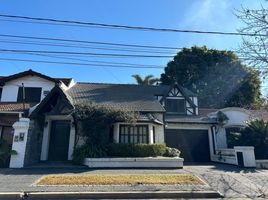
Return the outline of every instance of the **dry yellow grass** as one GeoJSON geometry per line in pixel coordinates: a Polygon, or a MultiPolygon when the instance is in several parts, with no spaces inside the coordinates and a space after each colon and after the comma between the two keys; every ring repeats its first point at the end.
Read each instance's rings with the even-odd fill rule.
{"type": "Polygon", "coordinates": [[[197,184],[205,184],[197,177],[192,175],[180,174],[170,174],[166,175],[91,175],[71,176],[67,175],[57,176],[45,176],[40,179],[35,185],[127,185],[148,184],[162,184],[169,185],[167,184],[173,185],[178,184],[182,185],[197,184]]]}

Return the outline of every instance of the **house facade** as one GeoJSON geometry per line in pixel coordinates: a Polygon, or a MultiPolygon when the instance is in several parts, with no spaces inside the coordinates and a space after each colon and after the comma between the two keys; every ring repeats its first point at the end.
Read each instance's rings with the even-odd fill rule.
{"type": "MultiPolygon", "coordinates": [[[[93,102],[97,104],[109,106],[118,109],[127,109],[139,113],[139,117],[135,126],[122,122],[115,123],[111,128],[109,138],[116,143],[144,143],[148,144],[159,143],[164,143],[168,146],[180,149],[185,162],[200,162],[219,161],[219,151],[229,148],[226,141],[226,128],[218,124],[217,115],[218,110],[199,108],[197,95],[177,84],[169,86],[159,85],[154,86],[126,84],[80,83],[75,83],[73,79],[59,78],[53,78],[31,70],[0,78],[1,87],[0,118],[0,124],[1,138],[6,140],[12,149],[17,151],[17,155],[12,155],[10,161],[10,167],[23,167],[43,161],[64,161],[71,160],[74,148],[84,143],[83,139],[76,134],[76,127],[72,115],[76,104],[93,102]]],[[[236,123],[243,126],[245,121],[252,117],[249,114],[236,123]]],[[[221,110],[232,117],[229,111],[242,112],[234,109],[221,110]]],[[[229,125],[238,119],[229,117],[229,125]]]]}

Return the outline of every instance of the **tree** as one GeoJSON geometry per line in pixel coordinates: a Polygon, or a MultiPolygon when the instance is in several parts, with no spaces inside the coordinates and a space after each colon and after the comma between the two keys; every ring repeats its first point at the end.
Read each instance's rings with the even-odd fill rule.
{"type": "Polygon", "coordinates": [[[136,81],[139,85],[152,85],[156,83],[159,79],[156,78],[152,75],[148,75],[144,77],[144,79],[142,79],[142,77],[140,75],[136,74],[137,75],[132,75],[132,77],[134,77],[136,81]]]}
{"type": "Polygon", "coordinates": [[[268,10],[264,8],[254,10],[241,7],[241,10],[238,10],[236,16],[243,22],[244,26],[238,30],[242,34],[246,34],[242,38],[242,44],[239,51],[241,55],[250,65],[254,67],[261,68],[263,73],[267,73],[268,55],[267,46],[268,48],[268,10]]]}
{"type": "Polygon", "coordinates": [[[246,107],[260,104],[261,102],[260,84],[261,84],[258,71],[255,70],[242,64],[236,55],[231,51],[223,51],[212,49],[208,49],[206,46],[200,47],[195,46],[191,48],[185,48],[176,55],[173,60],[169,62],[165,68],[165,72],[161,76],[161,80],[163,84],[170,84],[176,82],[185,87],[191,90],[197,94],[199,98],[199,105],[202,107],[210,107],[217,108],[229,106],[233,106],[246,107]]]}

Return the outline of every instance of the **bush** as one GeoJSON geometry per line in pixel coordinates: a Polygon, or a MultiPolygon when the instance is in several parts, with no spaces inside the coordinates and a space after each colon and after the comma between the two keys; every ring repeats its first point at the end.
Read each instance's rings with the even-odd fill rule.
{"type": "Polygon", "coordinates": [[[166,145],[164,144],[127,144],[113,143],[108,145],[104,148],[100,146],[92,145],[85,144],[75,150],[73,154],[73,163],[76,164],[82,164],[85,158],[90,158],[111,157],[155,157],[159,156],[174,157],[179,157],[180,153],[178,149],[166,147],[166,145]]]}
{"type": "Polygon", "coordinates": [[[164,155],[166,151],[166,147],[165,144],[110,144],[107,148],[107,155],[113,157],[153,157],[162,156],[164,155]]]}
{"type": "Polygon", "coordinates": [[[72,161],[73,161],[74,164],[83,164],[84,159],[88,157],[95,158],[108,156],[106,155],[106,151],[103,147],[95,145],[88,144],[84,144],[86,145],[83,145],[74,150],[73,157],[72,161]]]}
{"type": "Polygon", "coordinates": [[[263,121],[264,120],[253,120],[247,124],[247,126],[245,129],[241,130],[240,134],[231,134],[227,135],[228,137],[228,146],[254,146],[255,148],[255,153],[256,159],[268,159],[268,123],[263,121]]]}
{"type": "Polygon", "coordinates": [[[3,167],[7,167],[9,166],[10,156],[12,155],[16,155],[18,154],[17,151],[11,149],[13,148],[8,143],[6,140],[0,138],[0,165],[1,169],[3,167]]]}
{"type": "Polygon", "coordinates": [[[177,149],[175,148],[166,147],[166,150],[164,156],[169,157],[179,157],[181,152],[177,149]]]}

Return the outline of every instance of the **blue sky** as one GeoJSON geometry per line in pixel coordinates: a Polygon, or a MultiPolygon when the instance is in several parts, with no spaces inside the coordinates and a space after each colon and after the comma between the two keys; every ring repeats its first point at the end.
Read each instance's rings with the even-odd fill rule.
{"type": "MultiPolygon", "coordinates": [[[[261,5],[266,6],[266,1],[248,0],[156,0],[69,0],[70,1],[62,0],[1,0],[0,10],[0,14],[21,15],[36,17],[52,18],[103,23],[120,24],[136,26],[146,26],[164,28],[189,29],[195,29],[207,31],[234,31],[241,26],[240,22],[234,15],[235,9],[240,9],[242,6],[252,8],[259,8],[261,5]]],[[[160,46],[189,47],[193,45],[205,45],[211,48],[233,50],[237,49],[241,41],[240,37],[187,34],[179,33],[168,33],[99,29],[79,27],[70,27],[36,24],[32,24],[4,21],[0,17],[0,34],[6,34],[45,37],[50,37],[107,42],[160,46]]],[[[138,73],[142,75],[152,74],[158,77],[163,71],[163,69],[140,69],[112,68],[95,66],[77,66],[57,64],[48,64],[24,62],[6,61],[0,61],[1,71],[1,75],[7,75],[26,70],[30,68],[53,77],[73,77],[76,81],[97,82],[110,82],[131,83],[135,82],[131,75],[138,73]]],[[[7,38],[0,38],[0,45],[2,49],[24,49],[39,50],[62,51],[85,51],[107,53],[119,53],[117,52],[108,52],[85,49],[41,46],[16,44],[6,43],[7,38]]],[[[127,62],[139,65],[143,64],[160,65],[164,67],[170,59],[166,58],[157,59],[151,58],[94,58],[88,58],[88,60],[92,60],[114,62],[127,62]]],[[[52,58],[13,54],[1,54],[1,58],[31,59],[42,60],[56,60],[52,58]]],[[[69,60],[57,60],[57,61],[72,62],[69,60]]]]}

